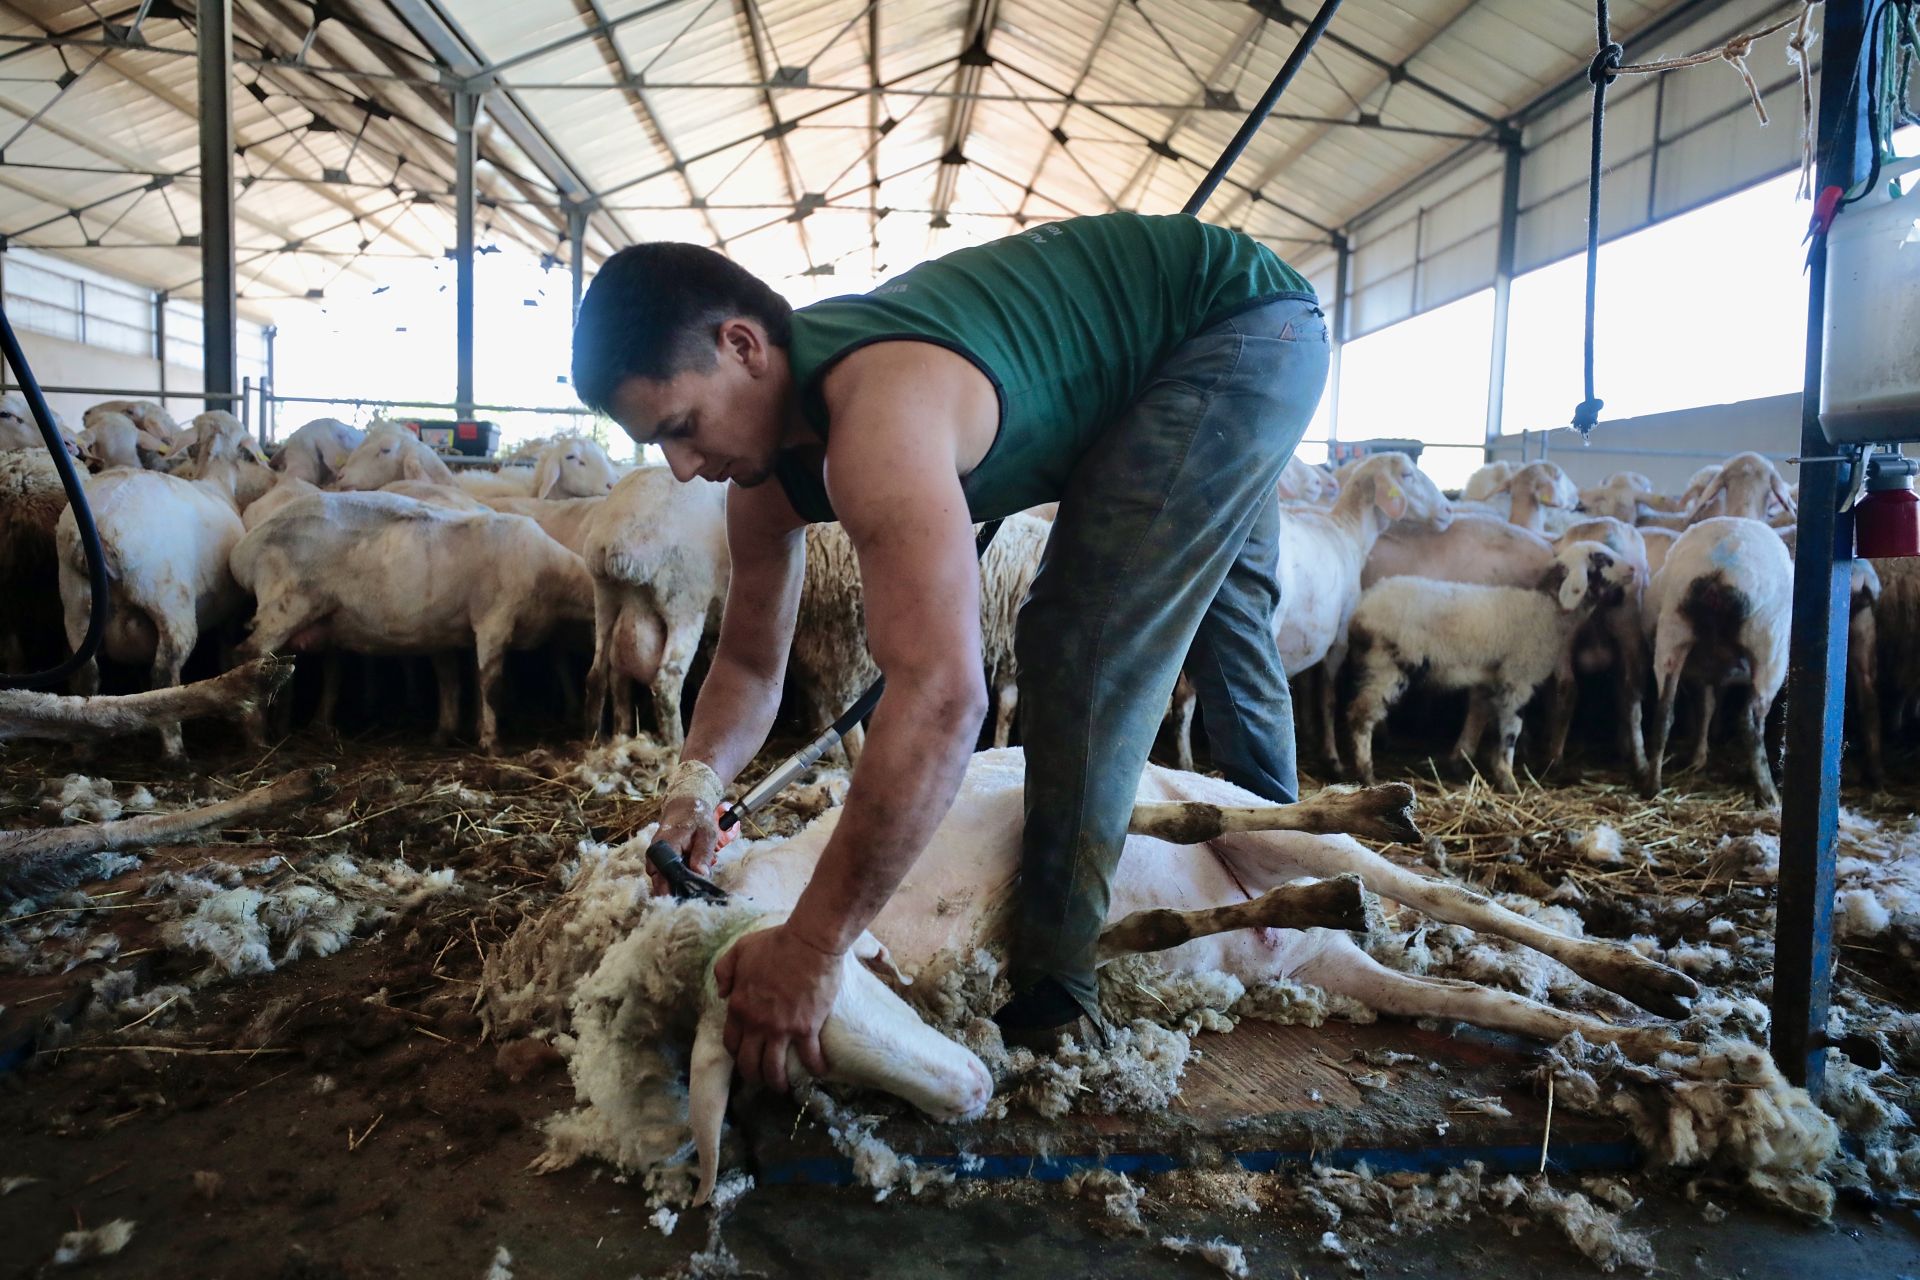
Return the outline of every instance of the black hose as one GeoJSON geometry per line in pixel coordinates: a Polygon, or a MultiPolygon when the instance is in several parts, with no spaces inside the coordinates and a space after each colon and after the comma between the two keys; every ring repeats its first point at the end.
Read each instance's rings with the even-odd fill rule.
{"type": "Polygon", "coordinates": [[[91,595],[88,629],[76,652],[64,662],[48,670],[25,674],[0,673],[0,687],[31,688],[61,684],[93,659],[99,649],[109,617],[110,607],[107,571],[99,536],[84,490],[40,387],[31,371],[4,309],[0,306],[0,353],[15,375],[58,472],[78,529],[87,564],[91,595]]]}
{"type": "Polygon", "coordinates": [[[1182,209],[1183,214],[1195,215],[1203,207],[1262,125],[1307,58],[1339,8],[1342,0],[1323,0],[1322,5],[1268,88],[1182,209]]]}

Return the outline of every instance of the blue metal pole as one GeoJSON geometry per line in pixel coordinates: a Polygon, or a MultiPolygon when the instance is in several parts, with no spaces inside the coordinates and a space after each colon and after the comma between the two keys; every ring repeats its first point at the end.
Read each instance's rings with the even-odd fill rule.
{"type": "MultiPolygon", "coordinates": [[[[1831,976],[1832,908],[1853,538],[1853,515],[1838,510],[1848,478],[1842,462],[1813,460],[1833,456],[1819,422],[1826,288],[1826,247],[1824,236],[1815,239],[1810,264],[1801,442],[1799,514],[1786,710],[1780,872],[1777,898],[1771,1053],[1785,1076],[1817,1096],[1823,1083],[1831,976]]],[[[1819,111],[1819,165],[1816,189],[1851,189],[1868,164],[1867,93],[1853,76],[1865,34],[1868,0],[1831,0],[1825,5],[1819,111]]]]}

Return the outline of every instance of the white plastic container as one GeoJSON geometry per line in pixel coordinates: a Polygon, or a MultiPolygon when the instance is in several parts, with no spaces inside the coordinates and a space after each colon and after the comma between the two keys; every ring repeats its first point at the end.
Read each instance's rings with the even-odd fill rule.
{"type": "Polygon", "coordinates": [[[1920,182],[1896,199],[1887,194],[1889,180],[1920,169],[1920,156],[1884,163],[1874,192],[1839,212],[1828,238],[1821,423],[1832,444],[1920,440],[1920,182]]]}

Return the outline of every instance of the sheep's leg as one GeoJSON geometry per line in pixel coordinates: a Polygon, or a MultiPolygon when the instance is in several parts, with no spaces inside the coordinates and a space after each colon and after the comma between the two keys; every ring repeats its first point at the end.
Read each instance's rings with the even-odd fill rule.
{"type": "Polygon", "coordinates": [[[1476,688],[1469,691],[1467,709],[1460,734],[1449,756],[1449,765],[1466,774],[1472,773],[1475,753],[1484,734],[1489,709],[1483,691],[1476,688]]]}
{"type": "Polygon", "coordinates": [[[1176,744],[1176,762],[1179,769],[1186,772],[1195,772],[1195,760],[1192,747],[1192,724],[1198,697],[1191,683],[1183,675],[1177,680],[1172,699],[1172,714],[1176,744]]]}
{"type": "Polygon", "coordinates": [[[1539,769],[1542,776],[1552,771],[1563,757],[1577,698],[1578,685],[1569,654],[1553,678],[1547,737],[1548,749],[1539,769]]]}
{"type": "Polygon", "coordinates": [[[1659,700],[1653,727],[1653,740],[1648,750],[1648,770],[1641,791],[1649,799],[1660,792],[1667,744],[1674,717],[1674,707],[1681,676],[1692,644],[1688,643],[1675,647],[1657,667],[1660,675],[1659,700]]]}
{"type": "Polygon", "coordinates": [[[1328,788],[1293,804],[1234,807],[1192,801],[1136,802],[1129,821],[1128,832],[1186,845],[1203,843],[1230,833],[1285,830],[1348,835],[1389,843],[1419,843],[1422,838],[1412,816],[1414,790],[1406,783],[1390,783],[1363,789],[1328,788]]]}
{"type": "Polygon", "coordinates": [[[1774,783],[1767,755],[1765,725],[1770,702],[1756,687],[1750,694],[1744,716],[1744,735],[1749,753],[1752,774],[1758,798],[1764,807],[1778,807],[1781,799],[1774,783]]]}
{"type": "Polygon", "coordinates": [[[269,659],[250,663],[211,679],[166,689],[118,697],[83,699],[23,691],[0,691],[0,743],[19,738],[86,741],[98,737],[157,728],[163,721],[222,716],[244,719],[258,706],[273,698],[292,674],[292,659],[269,659]]]}
{"type": "Polygon", "coordinates": [[[1615,682],[1618,720],[1619,747],[1622,758],[1628,762],[1636,781],[1644,783],[1647,773],[1647,757],[1643,735],[1643,695],[1642,678],[1647,662],[1645,641],[1636,619],[1626,616],[1623,610],[1618,625],[1614,627],[1616,646],[1615,682]]]}
{"type": "MultiPolygon", "coordinates": [[[[78,653],[88,629],[91,607],[90,581],[63,568],[61,572],[63,612],[63,624],[69,647],[73,652],[78,653]]],[[[90,658],[76,670],[70,679],[69,687],[72,694],[82,697],[91,697],[97,694],[99,687],[99,671],[97,659],[90,658]]],[[[24,663],[9,670],[23,670],[24,663]]]]}
{"type": "Polygon", "coordinates": [[[1330,929],[1363,932],[1368,928],[1365,894],[1358,878],[1349,874],[1326,880],[1282,885],[1254,899],[1201,910],[1152,909],[1135,912],[1107,926],[1100,935],[1097,965],[1125,956],[1169,949],[1195,939],[1242,928],[1330,929]]]}
{"type": "Polygon", "coordinates": [[[653,702],[661,743],[677,751],[684,741],[681,703],[685,680],[699,641],[703,624],[700,615],[689,620],[683,619],[670,626],[661,664],[652,684],[653,702]]]}
{"type": "Polygon", "coordinates": [[[865,726],[861,724],[854,724],[843,736],[841,745],[850,767],[856,766],[864,748],[865,726]]]}
{"type": "Polygon", "coordinates": [[[1003,677],[1003,682],[996,693],[995,722],[993,744],[995,748],[1006,748],[1010,743],[1012,729],[1018,706],[1018,690],[1015,681],[1003,677]]]}
{"type": "Polygon", "coordinates": [[[1496,789],[1507,794],[1517,793],[1519,789],[1513,770],[1513,764],[1527,698],[1526,692],[1503,687],[1492,695],[1494,716],[1499,739],[1492,757],[1492,767],[1496,789]]]}
{"type": "Polygon", "coordinates": [[[504,627],[497,631],[483,629],[476,634],[476,647],[478,744],[482,752],[490,755],[498,752],[497,705],[510,632],[504,627]]]}
{"type": "MultiPolygon", "coordinates": [[[[606,712],[611,680],[617,680],[615,659],[616,631],[621,616],[619,595],[610,584],[596,578],[594,582],[595,604],[595,644],[585,689],[586,729],[589,741],[598,740],[606,712]]],[[[616,716],[613,728],[617,734],[621,727],[616,716]]]]}
{"type": "Polygon", "coordinates": [[[1343,776],[1343,761],[1339,743],[1339,715],[1336,703],[1336,689],[1340,668],[1344,660],[1344,646],[1331,647],[1323,661],[1311,669],[1315,681],[1321,722],[1322,749],[1324,761],[1333,777],[1343,776]]]}
{"type": "MultiPolygon", "coordinates": [[[[438,689],[437,723],[433,741],[436,746],[447,746],[458,733],[461,705],[460,655],[450,651],[440,651],[430,655],[438,689]]],[[[481,703],[483,720],[485,715],[485,687],[482,681],[481,703]]]]}
{"type": "Polygon", "coordinates": [[[1376,781],[1373,762],[1373,736],[1378,726],[1408,688],[1408,678],[1397,664],[1370,659],[1365,661],[1354,700],[1348,711],[1348,726],[1355,773],[1363,784],[1371,785],[1376,781]]]}
{"type": "Polygon", "coordinates": [[[1615,1043],[1634,1055],[1645,1056],[1681,1047],[1673,1032],[1665,1026],[1619,1026],[1591,1017],[1566,1011],[1514,994],[1464,981],[1403,973],[1383,966],[1343,936],[1290,976],[1358,1001],[1379,1012],[1411,1018],[1428,1017],[1445,1018],[1492,1030],[1524,1035],[1551,1042],[1577,1031],[1591,1043],[1615,1043]]]}
{"type": "MultiPolygon", "coordinates": [[[[197,640],[192,601],[175,601],[174,608],[184,610],[180,613],[165,610],[171,617],[158,613],[150,614],[155,627],[156,647],[150,674],[151,687],[157,689],[178,687],[180,673],[197,640]]],[[[160,729],[163,757],[171,762],[184,759],[183,733],[179,720],[163,722],[160,729]]]]}
{"type": "Polygon", "coordinates": [[[1869,608],[1856,614],[1850,629],[1848,653],[1848,685],[1853,701],[1853,711],[1859,730],[1863,774],[1869,785],[1878,788],[1884,780],[1882,745],[1882,716],[1876,681],[1877,637],[1874,616],[1869,608]]]}
{"type": "Polygon", "coordinates": [[[1703,684],[1699,715],[1698,733],[1687,769],[1697,772],[1704,769],[1708,762],[1712,724],[1717,710],[1718,690],[1713,684],[1703,684]]]}
{"type": "Polygon", "coordinates": [[[1697,996],[1699,987],[1687,976],[1643,956],[1624,944],[1600,939],[1570,937],[1512,911],[1464,885],[1417,875],[1346,837],[1285,834],[1230,835],[1212,843],[1251,891],[1257,892],[1303,874],[1323,878],[1351,872],[1358,875],[1370,891],[1439,920],[1510,939],[1562,963],[1583,978],[1661,1016],[1680,1017],[1687,1011],[1675,998],[1697,996]]]}

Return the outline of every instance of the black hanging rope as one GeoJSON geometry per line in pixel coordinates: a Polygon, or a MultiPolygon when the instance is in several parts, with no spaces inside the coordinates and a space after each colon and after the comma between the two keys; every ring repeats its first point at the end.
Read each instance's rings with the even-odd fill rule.
{"type": "Polygon", "coordinates": [[[1584,348],[1584,400],[1574,409],[1572,424],[1585,438],[1597,423],[1604,402],[1596,396],[1594,374],[1597,283],[1597,262],[1603,165],[1603,140],[1606,91],[1624,60],[1624,49],[1611,38],[1608,0],[1597,0],[1596,10],[1598,50],[1587,71],[1593,90],[1588,210],[1584,348]]]}

